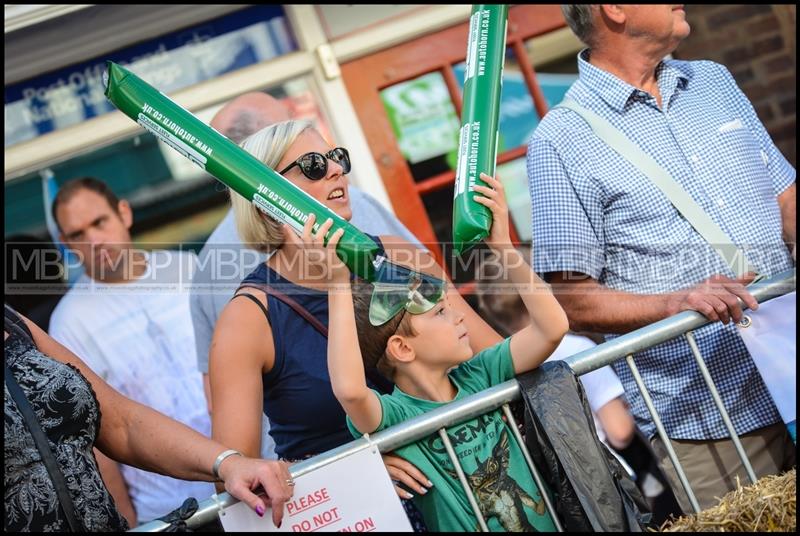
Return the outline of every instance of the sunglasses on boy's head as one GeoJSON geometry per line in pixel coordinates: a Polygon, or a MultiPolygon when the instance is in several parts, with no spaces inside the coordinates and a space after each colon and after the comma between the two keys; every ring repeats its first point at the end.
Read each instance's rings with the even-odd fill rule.
{"type": "Polygon", "coordinates": [[[327,175],[328,169],[328,159],[342,166],[343,174],[349,173],[351,169],[351,165],[348,151],[344,148],[338,147],[324,154],[316,152],[310,152],[302,155],[292,163],[279,172],[282,175],[295,166],[299,167],[304,175],[309,179],[315,181],[323,179],[327,175]]]}
{"type": "Polygon", "coordinates": [[[404,310],[412,314],[421,314],[430,310],[442,299],[445,289],[445,281],[431,276],[410,270],[386,261],[381,267],[376,276],[377,281],[373,284],[374,288],[370,305],[369,317],[370,323],[374,326],[383,325],[404,310]]]}

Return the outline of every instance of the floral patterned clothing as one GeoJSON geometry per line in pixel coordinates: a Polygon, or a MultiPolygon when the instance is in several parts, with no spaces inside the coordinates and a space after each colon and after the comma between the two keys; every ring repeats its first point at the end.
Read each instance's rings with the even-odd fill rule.
{"type": "MultiPolygon", "coordinates": [[[[93,452],[100,423],[100,411],[98,402],[90,384],[76,368],[51,359],[38,350],[31,340],[19,333],[7,330],[9,335],[4,344],[5,361],[26,396],[38,419],[63,474],[78,516],[88,532],[127,530],[127,523],[117,510],[113,500],[102,480],[93,452]]],[[[4,531],[69,531],[69,526],[52,482],[24,419],[7,388],[4,384],[4,468],[5,508],[4,531]]]]}

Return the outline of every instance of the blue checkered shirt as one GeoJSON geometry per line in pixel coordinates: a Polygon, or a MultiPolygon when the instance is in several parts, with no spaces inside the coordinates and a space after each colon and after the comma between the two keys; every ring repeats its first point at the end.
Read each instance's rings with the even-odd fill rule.
{"type": "MultiPolygon", "coordinates": [[[[782,239],[782,220],[776,197],[795,182],[796,173],[771,140],[749,102],[724,66],[706,61],[663,61],[656,71],[663,109],[652,96],[587,62],[585,50],[578,57],[580,75],[566,95],[610,121],[666,169],[737,245],[743,248],[759,273],[773,275],[792,268],[793,261],[782,239]]],[[[528,145],[527,166],[532,203],[533,265],[538,273],[569,271],[587,274],[609,288],[639,294],[658,294],[689,287],[717,273],[734,276],[722,259],[689,224],[652,182],[600,140],[575,112],[561,108],[552,110],[542,121],[528,145]]],[[[669,436],[678,439],[708,440],[729,437],[684,336],[636,354],[635,359],[669,436]]],[[[735,427],[742,434],[780,421],[779,415],[735,327],[717,322],[695,331],[697,343],[735,427]]],[[[641,429],[651,437],[656,429],[624,361],[613,366],[625,387],[633,413],[641,429]]]]}

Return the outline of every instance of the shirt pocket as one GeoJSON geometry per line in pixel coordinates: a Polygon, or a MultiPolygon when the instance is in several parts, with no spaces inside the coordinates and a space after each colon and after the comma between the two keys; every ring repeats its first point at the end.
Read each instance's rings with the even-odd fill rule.
{"type": "Polygon", "coordinates": [[[710,180],[720,181],[717,187],[752,199],[774,197],[773,191],[765,156],[756,138],[744,122],[736,117],[722,122],[710,135],[704,151],[706,167],[710,180]]]}

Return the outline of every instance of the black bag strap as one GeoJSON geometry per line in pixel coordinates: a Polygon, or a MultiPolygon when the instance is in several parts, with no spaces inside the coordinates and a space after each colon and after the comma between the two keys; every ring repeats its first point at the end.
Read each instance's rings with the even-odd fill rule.
{"type": "Polygon", "coordinates": [[[36,416],[25,395],[19,386],[6,363],[5,368],[5,381],[9,391],[24,419],[38,449],[59,498],[60,503],[72,532],[84,533],[83,525],[76,516],[73,503],[63,475],[50,448],[48,440],[38,421],[36,416]]]}
{"type": "MultiPolygon", "coordinates": [[[[39,423],[35,413],[23,391],[17,382],[7,363],[4,362],[4,368],[5,382],[9,392],[23,417],[47,470],[59,499],[60,504],[72,532],[81,533],[85,532],[83,525],[76,516],[73,502],[62,473],[51,449],[47,438],[39,423]]],[[[4,327],[14,331],[20,336],[32,340],[30,333],[22,320],[12,312],[18,322],[9,313],[9,309],[6,305],[4,327]]]]}
{"type": "Polygon", "coordinates": [[[271,327],[271,322],[267,308],[264,305],[255,295],[248,293],[240,293],[233,296],[230,301],[238,297],[242,297],[246,298],[251,301],[258,306],[264,315],[267,322],[271,327]]]}

